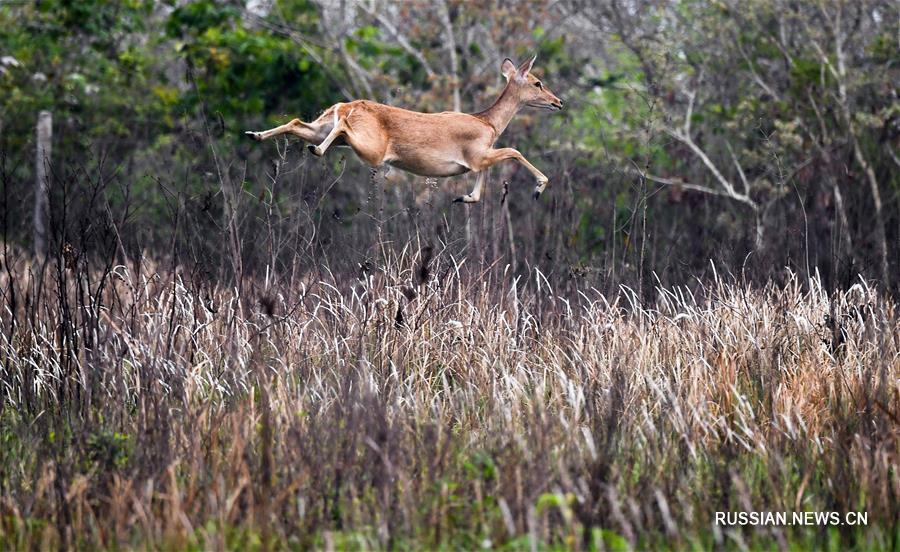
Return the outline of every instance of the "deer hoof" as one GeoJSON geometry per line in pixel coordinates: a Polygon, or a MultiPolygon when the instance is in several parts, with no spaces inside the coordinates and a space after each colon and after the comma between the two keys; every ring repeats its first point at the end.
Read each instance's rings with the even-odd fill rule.
{"type": "Polygon", "coordinates": [[[460,196],[453,200],[453,203],[475,203],[475,200],[471,196],[467,194],[467,195],[460,196]]]}
{"type": "Polygon", "coordinates": [[[534,200],[538,200],[540,197],[542,193],[543,192],[539,190],[535,190],[533,194],[533,198],[534,200]]]}
{"type": "Polygon", "coordinates": [[[260,133],[252,131],[246,131],[245,134],[255,141],[261,141],[261,137],[260,133]]]}
{"type": "Polygon", "coordinates": [[[311,145],[307,145],[308,150],[314,155],[318,157],[322,157],[323,153],[319,148],[318,146],[311,145]]]}

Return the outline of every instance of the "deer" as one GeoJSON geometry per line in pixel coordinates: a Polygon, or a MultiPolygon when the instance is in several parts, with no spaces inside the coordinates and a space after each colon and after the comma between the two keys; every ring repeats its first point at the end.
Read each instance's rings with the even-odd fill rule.
{"type": "Polygon", "coordinates": [[[506,84],[496,101],[486,110],[471,114],[453,111],[426,113],[412,111],[367,100],[358,100],[335,104],[325,110],[315,121],[308,123],[296,118],[285,124],[268,130],[245,132],[251,138],[260,141],[286,134],[295,136],[308,143],[307,147],[315,156],[322,157],[331,146],[349,146],[362,161],[377,170],[384,165],[425,177],[451,177],[471,172],[478,173],[473,191],[453,200],[467,205],[481,200],[485,170],[499,162],[512,159],[524,166],[537,180],[533,195],[537,200],[547,187],[550,180],[517,150],[511,147],[495,148],[495,144],[514,116],[524,107],[561,110],[564,104],[541,80],[531,73],[536,55],[517,67],[508,57],[502,61],[501,68],[506,84]]]}

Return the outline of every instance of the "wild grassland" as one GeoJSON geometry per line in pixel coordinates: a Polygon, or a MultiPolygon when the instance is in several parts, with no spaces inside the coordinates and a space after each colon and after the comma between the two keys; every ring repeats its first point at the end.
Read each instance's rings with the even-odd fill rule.
{"type": "Polygon", "coordinates": [[[862,283],[830,297],[813,281],[755,290],[716,279],[692,289],[659,289],[644,301],[626,287],[613,297],[588,289],[560,298],[535,269],[527,279],[481,275],[439,252],[429,264],[410,250],[357,280],[248,278],[242,294],[145,261],[104,274],[74,263],[37,267],[20,258],[2,270],[2,446],[0,450],[0,547],[19,549],[45,547],[191,549],[249,548],[462,549],[782,548],[893,549],[900,547],[898,449],[900,402],[900,321],[896,305],[862,283]],[[715,511],[867,511],[867,527],[721,527],[714,524],[715,511]]]}

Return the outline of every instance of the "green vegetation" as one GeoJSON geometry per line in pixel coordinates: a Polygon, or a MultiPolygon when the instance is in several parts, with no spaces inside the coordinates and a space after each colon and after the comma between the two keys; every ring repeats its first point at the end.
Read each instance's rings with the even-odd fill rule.
{"type": "MultiPolygon", "coordinates": [[[[51,207],[65,201],[62,182],[85,176],[101,181],[125,252],[134,257],[147,249],[167,256],[174,246],[224,279],[221,237],[235,208],[239,236],[261,235],[260,221],[273,211],[296,221],[305,203],[329,252],[357,249],[349,268],[361,262],[359,248],[382,224],[402,243],[442,225],[471,260],[490,265],[501,255],[515,268],[552,258],[557,270],[546,269],[552,279],[585,266],[594,284],[610,290],[623,283],[647,292],[656,273],[665,283],[686,284],[709,267],[707,261],[762,284],[783,266],[811,278],[817,268],[827,288],[847,288],[859,273],[893,289],[897,270],[900,111],[895,84],[900,77],[897,5],[881,0],[813,5],[764,0],[742,3],[687,0],[664,4],[642,0],[625,9],[615,3],[529,2],[504,7],[440,0],[420,3],[331,5],[310,0],[282,0],[266,3],[225,0],[82,2],[43,1],[0,5],[0,148],[3,152],[7,238],[28,247],[33,193],[34,126],[41,108],[54,113],[51,207]],[[365,98],[425,111],[484,109],[500,91],[499,63],[505,55],[518,59],[537,52],[537,70],[566,102],[566,110],[552,115],[525,110],[500,141],[518,147],[550,176],[553,193],[537,207],[526,200],[530,176],[512,165],[495,168],[489,178],[486,204],[460,210],[448,204],[469,183],[464,176],[440,185],[395,175],[386,194],[373,192],[366,168],[352,156],[344,164],[338,151],[320,163],[292,143],[245,143],[243,130],[268,128],[297,116],[308,121],[336,101],[365,98]],[[273,159],[282,171],[273,186],[273,159]],[[249,200],[269,197],[269,207],[249,200]],[[471,233],[473,218],[484,231],[471,233]]],[[[262,267],[274,259],[244,248],[243,267],[262,267]]],[[[282,248],[276,262],[291,265],[291,254],[282,248]]]]}

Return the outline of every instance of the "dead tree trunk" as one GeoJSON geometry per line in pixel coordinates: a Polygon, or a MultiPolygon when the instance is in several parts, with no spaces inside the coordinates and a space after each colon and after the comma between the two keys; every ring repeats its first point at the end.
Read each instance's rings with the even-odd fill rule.
{"type": "Polygon", "coordinates": [[[37,146],[36,151],[34,212],[33,217],[34,237],[33,246],[35,255],[39,257],[46,255],[46,219],[49,184],[49,173],[51,157],[52,127],[52,114],[48,111],[40,111],[36,131],[37,146]]]}

